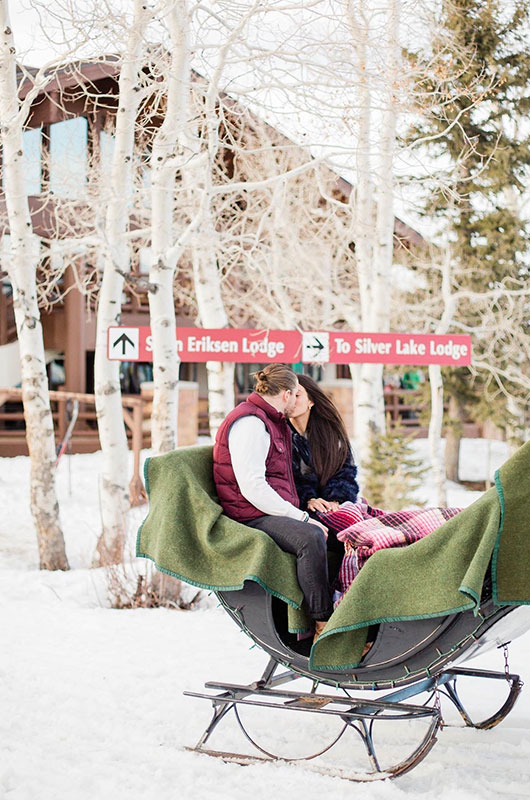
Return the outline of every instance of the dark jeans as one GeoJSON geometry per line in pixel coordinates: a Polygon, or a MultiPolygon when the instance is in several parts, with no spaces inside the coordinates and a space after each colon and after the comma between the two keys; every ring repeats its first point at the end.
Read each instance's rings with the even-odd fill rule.
{"type": "Polygon", "coordinates": [[[296,555],[296,564],[298,581],[308,606],[310,615],[313,619],[321,621],[329,619],[333,610],[328,578],[327,554],[325,537],[323,531],[315,525],[286,517],[266,515],[244,523],[249,526],[261,530],[269,535],[279,546],[282,550],[296,555]]]}

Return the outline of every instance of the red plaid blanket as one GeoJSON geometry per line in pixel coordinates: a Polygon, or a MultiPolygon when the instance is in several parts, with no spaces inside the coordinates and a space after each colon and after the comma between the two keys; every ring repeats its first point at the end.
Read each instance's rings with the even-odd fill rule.
{"type": "Polygon", "coordinates": [[[341,505],[337,512],[317,513],[318,519],[329,528],[337,533],[337,538],[345,544],[345,554],[338,578],[340,594],[344,594],[370,556],[379,549],[390,547],[402,547],[419,540],[438,528],[446,521],[460,512],[460,508],[435,508],[407,510],[396,512],[389,512],[369,506],[364,498],[360,498],[356,503],[347,502],[341,505]]]}

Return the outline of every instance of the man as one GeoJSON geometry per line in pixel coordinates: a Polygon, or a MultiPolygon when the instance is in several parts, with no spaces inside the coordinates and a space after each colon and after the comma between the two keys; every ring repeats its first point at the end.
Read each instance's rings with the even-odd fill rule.
{"type": "Polygon", "coordinates": [[[213,452],[214,478],[219,499],[225,513],[233,519],[265,532],[284,550],[296,555],[297,577],[315,625],[315,639],[320,635],[333,610],[327,570],[326,535],[327,529],[300,509],[293,479],[291,457],[291,437],[286,418],[294,409],[298,384],[297,376],[290,368],[280,364],[272,364],[256,373],[256,389],[247,399],[230,412],[219,428],[213,452]]]}

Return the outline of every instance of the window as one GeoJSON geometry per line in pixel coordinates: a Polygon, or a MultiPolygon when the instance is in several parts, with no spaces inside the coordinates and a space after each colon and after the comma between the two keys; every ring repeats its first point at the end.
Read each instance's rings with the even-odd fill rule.
{"type": "Polygon", "coordinates": [[[26,182],[25,189],[28,195],[38,195],[41,191],[41,146],[42,134],[40,129],[27,130],[23,134],[24,164],[24,170],[26,182]]]}
{"type": "Polygon", "coordinates": [[[79,117],[50,125],[50,190],[59,197],[70,198],[79,198],[83,196],[87,177],[87,140],[88,126],[86,118],[79,117]]]}
{"type": "MultiPolygon", "coordinates": [[[[24,191],[29,195],[38,195],[41,191],[41,138],[42,134],[40,129],[32,129],[23,132],[23,167],[25,179],[24,191]]],[[[2,188],[5,189],[5,171],[2,169],[2,188]]]]}

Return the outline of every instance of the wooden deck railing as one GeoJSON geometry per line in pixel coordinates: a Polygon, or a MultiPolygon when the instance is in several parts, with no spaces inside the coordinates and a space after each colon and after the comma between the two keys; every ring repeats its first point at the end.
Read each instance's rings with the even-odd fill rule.
{"type": "MultiPolygon", "coordinates": [[[[95,395],[58,390],[49,392],[52,409],[57,447],[61,445],[69,423],[68,401],[79,401],[79,411],[72,437],[72,449],[77,452],[100,449],[96,418],[95,403],[95,395]]],[[[131,505],[137,505],[144,500],[143,486],[140,475],[140,451],[146,443],[143,429],[144,409],[144,401],[138,396],[121,396],[123,417],[133,453],[133,475],[129,485],[131,505]]],[[[22,410],[2,411],[2,407],[6,402],[13,401],[20,403],[22,399],[22,388],[0,388],[0,443],[16,445],[21,441],[25,441],[24,416],[22,410]]]]}

